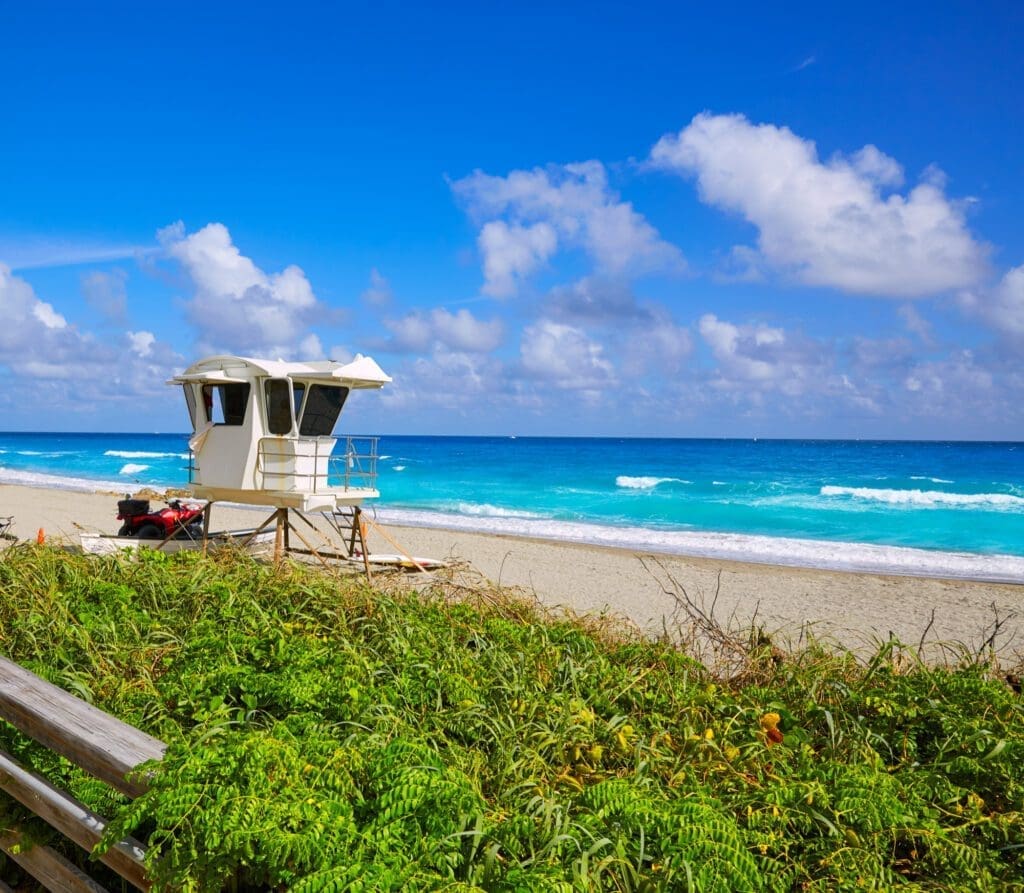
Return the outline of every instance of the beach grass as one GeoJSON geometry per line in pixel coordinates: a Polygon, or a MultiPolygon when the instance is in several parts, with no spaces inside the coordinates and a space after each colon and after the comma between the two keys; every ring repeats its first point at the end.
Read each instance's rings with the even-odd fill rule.
{"type": "MultiPolygon", "coordinates": [[[[288,562],[276,567],[239,554],[93,558],[38,545],[19,545],[0,555],[0,650],[14,661],[170,744],[146,794],[132,803],[2,724],[0,746],[113,820],[107,841],[129,832],[150,844],[149,868],[157,890],[272,890],[703,891],[883,889],[1012,890],[1024,875],[1024,708],[1014,667],[999,667],[985,649],[947,648],[940,666],[916,659],[915,649],[887,640],[868,656],[818,644],[784,652],[759,630],[699,629],[708,618],[682,617],[694,627],[654,641],[613,622],[552,614],[524,596],[492,587],[377,585],[288,562]],[[711,633],[724,664],[692,650],[711,633]]],[[[59,846],[101,878],[105,869],[70,850],[14,803],[3,802],[3,823],[31,826],[33,838],[59,846]]]]}

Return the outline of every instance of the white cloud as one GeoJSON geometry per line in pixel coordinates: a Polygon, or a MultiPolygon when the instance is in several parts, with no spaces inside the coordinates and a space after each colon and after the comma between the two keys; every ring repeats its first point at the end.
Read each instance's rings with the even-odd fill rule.
{"type": "Polygon", "coordinates": [[[496,220],[486,223],[482,228],[478,238],[478,245],[483,256],[485,284],[482,290],[485,294],[503,298],[514,295],[520,281],[540,267],[557,249],[557,236],[552,226],[544,221],[528,226],[496,220]]]}
{"type": "Polygon", "coordinates": [[[92,401],[120,401],[166,395],[165,381],[182,363],[182,358],[148,332],[127,333],[120,339],[98,338],[70,323],[48,303],[39,299],[31,285],[0,263],[0,316],[4,324],[0,328],[0,362],[19,380],[16,392],[0,394],[0,403],[11,412],[24,414],[28,408],[45,406],[50,413],[79,413],[93,409],[92,401]]]}
{"type": "Polygon", "coordinates": [[[187,305],[188,317],[199,333],[199,350],[203,353],[223,352],[289,358],[313,359],[323,355],[319,339],[308,328],[322,313],[303,270],[292,264],[279,273],[267,274],[235,247],[227,227],[214,222],[189,235],[180,223],[160,231],[158,237],[167,254],[179,262],[194,284],[196,290],[187,305]]]}
{"type": "Polygon", "coordinates": [[[623,372],[634,377],[651,372],[658,374],[677,373],[693,347],[689,329],[676,323],[666,308],[654,302],[639,302],[628,284],[620,280],[585,277],[569,285],[555,287],[549,294],[545,307],[545,315],[550,319],[573,326],[584,326],[601,330],[607,334],[608,344],[620,359],[623,372]]]}
{"type": "Polygon", "coordinates": [[[141,357],[146,357],[152,353],[153,346],[156,341],[155,335],[149,331],[128,332],[126,335],[133,351],[141,357]]]}
{"type": "Polygon", "coordinates": [[[431,316],[437,338],[445,345],[458,350],[473,352],[486,352],[494,349],[500,344],[503,337],[503,326],[500,320],[496,319],[485,321],[476,319],[468,310],[462,309],[453,314],[443,309],[437,309],[432,312],[431,316]]]}
{"type": "Polygon", "coordinates": [[[33,315],[48,329],[63,329],[67,327],[67,321],[61,314],[57,313],[51,305],[41,301],[37,301],[32,308],[33,315]]]}
{"type": "Polygon", "coordinates": [[[414,312],[402,318],[384,320],[384,325],[391,333],[391,339],[379,342],[380,349],[398,353],[405,352],[421,353],[429,350],[433,335],[433,329],[428,316],[418,312],[414,312]]]}
{"type": "Polygon", "coordinates": [[[648,324],[639,325],[625,333],[622,343],[623,368],[632,375],[637,376],[652,373],[657,376],[674,375],[680,372],[692,351],[693,343],[689,329],[676,323],[663,311],[657,311],[648,324]]]}
{"type": "Polygon", "coordinates": [[[997,331],[1013,338],[1024,338],[1024,265],[1010,269],[994,287],[987,291],[970,292],[960,295],[960,303],[967,311],[979,317],[997,331]]]}
{"type": "Polygon", "coordinates": [[[915,356],[912,343],[907,338],[868,338],[854,335],[849,352],[849,356],[854,368],[866,375],[872,375],[880,372],[898,376],[906,372],[907,368],[914,362],[915,356]]]}
{"type": "Polygon", "coordinates": [[[819,344],[793,338],[780,328],[763,325],[737,325],[720,319],[708,312],[699,319],[698,329],[719,364],[715,385],[726,390],[777,390],[790,397],[821,389],[833,362],[819,344]]]}
{"type": "Polygon", "coordinates": [[[384,325],[392,334],[392,338],[380,343],[380,348],[388,351],[422,353],[431,350],[449,349],[472,353],[483,353],[493,350],[501,343],[505,329],[500,319],[481,320],[465,309],[461,309],[454,314],[443,308],[436,308],[428,312],[416,311],[402,318],[385,320],[384,325]]]}
{"type": "Polygon", "coordinates": [[[494,358],[476,353],[442,350],[428,356],[418,357],[398,370],[394,377],[394,383],[382,392],[381,401],[386,412],[404,411],[423,412],[427,407],[432,417],[439,410],[453,411],[462,414],[473,412],[479,417],[480,407],[485,405],[492,410],[500,399],[507,380],[502,364],[494,358]]]}
{"type": "Polygon", "coordinates": [[[572,283],[553,288],[548,296],[547,312],[560,320],[572,323],[581,322],[618,324],[635,320],[649,321],[653,316],[650,310],[640,306],[630,286],[623,281],[596,277],[584,277],[572,283]]]}
{"type": "Polygon", "coordinates": [[[472,216],[483,223],[478,243],[484,258],[485,292],[503,297],[514,292],[517,281],[538,269],[560,247],[579,247],[587,252],[601,271],[615,274],[684,267],[680,250],[662,240],[655,228],[610,188],[605,168],[598,160],[579,163],[513,171],[503,178],[478,171],[453,184],[454,193],[467,203],[472,216]]]}
{"type": "Polygon", "coordinates": [[[979,363],[974,351],[965,349],[944,358],[916,363],[905,377],[903,385],[910,399],[909,403],[915,413],[948,418],[967,417],[973,419],[991,417],[994,409],[1001,414],[1009,407],[1010,392],[997,396],[997,384],[992,370],[979,363]]]}
{"type": "Polygon", "coordinates": [[[522,368],[528,376],[544,380],[556,388],[595,392],[615,384],[615,373],[612,363],[605,358],[603,347],[591,339],[580,329],[548,320],[542,319],[524,329],[520,346],[522,368]]]}
{"type": "Polygon", "coordinates": [[[658,167],[696,177],[701,198],[709,204],[741,214],[759,230],[758,247],[766,263],[810,285],[829,286],[853,293],[914,298],[971,285],[985,273],[987,248],[973,238],[966,225],[963,204],[946,198],[940,176],[933,170],[905,195],[886,191],[903,181],[899,164],[870,144],[849,157],[838,155],[824,162],[819,159],[815,144],[784,127],[751,124],[743,115],[715,115],[700,114],[678,134],[666,135],[652,148],[651,161],[658,167]]]}
{"type": "Polygon", "coordinates": [[[37,373],[45,377],[56,377],[59,370],[88,358],[81,337],[51,305],[38,299],[31,285],[23,279],[14,275],[6,265],[0,263],[0,318],[4,319],[0,331],[0,362],[17,372],[27,369],[43,357],[45,366],[37,366],[37,373]]]}

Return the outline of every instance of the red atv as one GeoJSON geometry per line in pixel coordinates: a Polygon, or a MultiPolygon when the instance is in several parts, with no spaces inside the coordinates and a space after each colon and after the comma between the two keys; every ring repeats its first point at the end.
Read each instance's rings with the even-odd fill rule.
{"type": "Polygon", "coordinates": [[[150,512],[150,500],[130,498],[126,498],[118,501],[118,519],[124,522],[118,532],[118,536],[163,540],[168,538],[191,539],[202,539],[202,527],[201,518],[204,506],[193,503],[183,503],[179,500],[173,500],[168,503],[168,507],[156,512],[150,512]]]}

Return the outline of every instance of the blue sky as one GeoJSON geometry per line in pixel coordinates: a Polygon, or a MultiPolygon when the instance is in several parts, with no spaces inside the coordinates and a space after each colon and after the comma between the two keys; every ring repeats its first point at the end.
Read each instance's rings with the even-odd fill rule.
{"type": "Polygon", "coordinates": [[[393,387],[350,403],[348,427],[368,432],[1024,439],[1024,232],[1024,129],[1019,126],[1024,65],[1017,47],[1024,14],[1011,3],[863,4],[839,11],[820,4],[688,9],[684,4],[474,5],[217,5],[12,4],[0,1],[0,400],[11,430],[182,430],[185,411],[164,379],[207,352],[232,352],[306,358],[370,353],[396,378],[393,387]]]}

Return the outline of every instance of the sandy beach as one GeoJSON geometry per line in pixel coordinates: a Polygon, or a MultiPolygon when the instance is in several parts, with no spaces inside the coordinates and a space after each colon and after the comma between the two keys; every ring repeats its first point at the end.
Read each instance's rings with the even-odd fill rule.
{"type": "MultiPolygon", "coordinates": [[[[656,636],[672,625],[677,605],[672,592],[679,587],[707,607],[717,591],[716,618],[744,625],[754,620],[794,645],[808,632],[859,649],[892,635],[915,645],[927,628],[927,641],[961,642],[976,647],[989,636],[996,613],[1004,622],[996,644],[1003,657],[1024,651],[1024,585],[859,573],[765,565],[694,557],[644,553],[611,548],[442,529],[389,526],[381,533],[371,528],[371,552],[396,552],[390,538],[414,555],[463,560],[493,582],[524,589],[549,606],[564,606],[578,613],[611,614],[626,618],[645,632],[656,636]]],[[[34,541],[40,528],[48,539],[77,543],[81,532],[116,532],[116,495],[4,485],[0,486],[0,515],[14,516],[13,534],[34,541]]],[[[217,507],[211,529],[232,529],[257,526],[272,510],[217,507]]]]}

